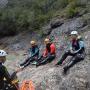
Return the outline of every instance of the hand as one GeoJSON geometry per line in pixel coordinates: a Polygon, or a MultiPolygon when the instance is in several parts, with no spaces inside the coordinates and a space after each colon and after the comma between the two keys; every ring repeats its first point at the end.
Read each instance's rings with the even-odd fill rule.
{"type": "Polygon", "coordinates": [[[75,51],[71,50],[70,51],[71,53],[75,53],[75,51]]]}

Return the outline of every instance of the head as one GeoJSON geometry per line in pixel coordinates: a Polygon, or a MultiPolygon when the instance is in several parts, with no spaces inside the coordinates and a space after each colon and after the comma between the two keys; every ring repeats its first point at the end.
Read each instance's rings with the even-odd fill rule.
{"type": "Polygon", "coordinates": [[[50,39],[46,38],[44,41],[46,45],[50,43],[50,39]]]}
{"type": "Polygon", "coordinates": [[[0,50],[0,62],[3,63],[7,60],[6,59],[7,54],[4,50],[0,50]]]}
{"type": "Polygon", "coordinates": [[[77,39],[78,35],[78,32],[76,31],[72,31],[71,34],[71,39],[77,39]]]}
{"type": "Polygon", "coordinates": [[[33,39],[30,43],[32,47],[36,45],[36,43],[33,39]]]}

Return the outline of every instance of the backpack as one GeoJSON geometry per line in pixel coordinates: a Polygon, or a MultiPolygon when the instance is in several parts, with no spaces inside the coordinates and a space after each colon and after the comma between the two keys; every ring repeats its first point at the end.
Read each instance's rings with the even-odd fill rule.
{"type": "Polygon", "coordinates": [[[35,90],[34,84],[33,84],[32,80],[28,80],[27,82],[26,80],[24,81],[23,82],[21,86],[20,90],[35,90]]]}

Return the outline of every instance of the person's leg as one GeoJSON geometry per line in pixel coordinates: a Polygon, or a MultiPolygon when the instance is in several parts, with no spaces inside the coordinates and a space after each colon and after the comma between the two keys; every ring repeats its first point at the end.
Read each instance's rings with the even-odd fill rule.
{"type": "Polygon", "coordinates": [[[68,69],[69,69],[75,65],[77,63],[84,59],[84,55],[82,54],[77,54],[76,56],[72,58],[72,59],[64,68],[64,72],[66,73],[68,69]]]}
{"type": "Polygon", "coordinates": [[[19,65],[22,66],[23,66],[29,62],[30,58],[29,56],[24,62],[19,65]]]}
{"type": "Polygon", "coordinates": [[[48,59],[49,64],[51,62],[53,61],[51,60],[54,60],[56,56],[57,55],[51,55],[48,59]]]}
{"type": "Polygon", "coordinates": [[[46,58],[42,56],[37,60],[36,68],[37,67],[40,65],[41,65],[42,61],[46,58]]]}
{"type": "Polygon", "coordinates": [[[51,62],[55,57],[55,55],[50,55],[48,56],[41,61],[40,64],[46,64],[47,62],[51,62]]]}
{"type": "Polygon", "coordinates": [[[42,60],[45,58],[42,56],[41,56],[37,59],[36,63],[37,62],[38,65],[41,61],[42,63],[42,60]]]}
{"type": "Polygon", "coordinates": [[[24,63],[24,67],[28,67],[26,66],[30,65],[31,62],[35,60],[34,56],[32,59],[31,57],[25,65],[24,63]]]}
{"type": "Polygon", "coordinates": [[[61,58],[56,65],[61,65],[63,62],[67,57],[67,56],[71,55],[72,56],[74,55],[69,51],[71,50],[69,50],[65,52],[61,58]]]}

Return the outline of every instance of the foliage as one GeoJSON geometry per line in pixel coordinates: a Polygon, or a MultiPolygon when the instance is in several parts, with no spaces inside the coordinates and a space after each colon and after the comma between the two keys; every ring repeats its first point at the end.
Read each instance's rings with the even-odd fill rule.
{"type": "Polygon", "coordinates": [[[72,18],[76,16],[82,11],[86,9],[87,4],[87,0],[67,0],[68,2],[67,6],[64,8],[62,8],[64,9],[60,11],[59,9],[54,16],[58,16],[62,18],[62,17],[67,18],[72,18]]]}
{"type": "MultiPolygon", "coordinates": [[[[66,18],[67,17],[69,18],[75,16],[76,12],[77,14],[78,8],[76,7],[80,7],[78,6],[82,5],[76,2],[80,0],[9,0],[9,2],[7,6],[8,7],[6,7],[2,9],[0,9],[0,35],[6,35],[4,36],[9,35],[13,35],[26,30],[32,31],[35,30],[40,30],[43,25],[49,22],[52,17],[54,16],[57,11],[61,11],[61,10],[65,9],[66,18]]],[[[61,12],[60,13],[61,15],[61,12]]]]}

